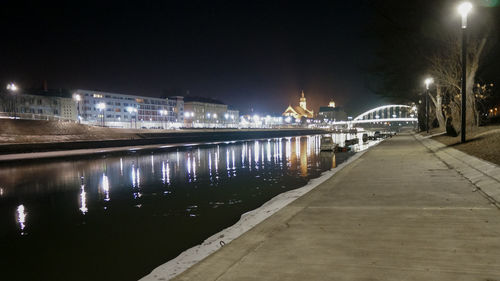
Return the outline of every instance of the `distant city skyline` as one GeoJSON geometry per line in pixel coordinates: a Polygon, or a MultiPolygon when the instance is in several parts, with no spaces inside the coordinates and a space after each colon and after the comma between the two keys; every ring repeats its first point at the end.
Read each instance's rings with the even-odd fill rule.
{"type": "Polygon", "coordinates": [[[219,99],[247,113],[251,110],[279,114],[298,99],[303,89],[311,107],[316,111],[332,99],[355,114],[384,102],[365,87],[363,63],[371,58],[371,40],[365,31],[373,12],[366,1],[359,0],[316,6],[293,5],[285,2],[253,3],[229,3],[217,1],[208,3],[134,3],[112,2],[100,3],[96,2],[56,4],[47,3],[26,5],[12,1],[6,3],[0,21],[5,39],[0,57],[5,66],[0,71],[0,81],[15,81],[22,87],[38,87],[46,80],[50,88],[85,89],[159,97],[173,88],[192,95],[219,99]]]}

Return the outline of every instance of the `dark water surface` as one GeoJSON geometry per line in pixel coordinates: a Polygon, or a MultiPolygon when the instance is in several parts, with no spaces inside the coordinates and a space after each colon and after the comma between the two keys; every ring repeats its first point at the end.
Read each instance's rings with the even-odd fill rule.
{"type": "MultiPolygon", "coordinates": [[[[213,234],[235,223],[243,213],[257,208],[277,194],[303,186],[312,178],[348,159],[352,152],[338,153],[320,152],[320,135],[253,141],[213,144],[150,152],[130,151],[121,155],[108,155],[75,160],[57,160],[0,167],[0,280],[137,280],[161,264],[175,257],[183,251],[200,243],[213,234]]],[[[335,136],[336,142],[341,142],[344,137],[335,136]]]]}

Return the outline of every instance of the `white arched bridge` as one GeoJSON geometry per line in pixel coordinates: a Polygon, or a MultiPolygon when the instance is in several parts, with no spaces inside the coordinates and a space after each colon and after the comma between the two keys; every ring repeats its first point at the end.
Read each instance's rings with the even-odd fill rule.
{"type": "Polygon", "coordinates": [[[373,124],[377,123],[408,122],[418,122],[417,114],[417,110],[415,106],[401,105],[384,105],[367,111],[359,115],[352,120],[344,121],[339,121],[333,122],[333,125],[351,125],[371,123],[373,124]]]}

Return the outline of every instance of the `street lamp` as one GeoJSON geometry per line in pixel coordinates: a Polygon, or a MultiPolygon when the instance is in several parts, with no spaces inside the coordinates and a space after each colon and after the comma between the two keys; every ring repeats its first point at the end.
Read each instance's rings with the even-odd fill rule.
{"type": "Polygon", "coordinates": [[[79,94],[76,94],[75,93],[74,98],[77,102],[77,113],[78,123],[82,123],[79,121],[81,121],[80,110],[80,106],[81,96],[79,94]]]}
{"type": "MultiPolygon", "coordinates": [[[[135,113],[133,112],[137,113],[137,108],[131,107],[127,107],[126,109],[128,113],[129,111],[130,117],[131,129],[132,127],[132,113],[135,113]]],[[[135,119],[135,128],[137,128],[137,114],[136,113],[135,119]]]]}
{"type": "MultiPolygon", "coordinates": [[[[12,83],[7,84],[7,90],[8,90],[14,95],[15,93],[18,89],[18,88],[15,84],[11,82],[12,83]]],[[[13,109],[14,117],[16,120],[16,108],[17,106],[16,101],[16,97],[14,96],[13,101],[13,109]]]]}
{"type": "Polygon", "coordinates": [[[467,49],[466,40],[467,16],[469,12],[470,12],[472,8],[472,4],[469,2],[462,2],[458,7],[458,11],[462,17],[462,22],[461,26],[462,32],[462,73],[461,94],[462,98],[461,107],[461,141],[463,144],[466,140],[466,53],[467,49]]]}
{"type": "Polygon", "coordinates": [[[429,104],[428,100],[429,92],[429,85],[433,83],[434,82],[433,78],[426,78],[424,82],[426,86],[425,103],[426,121],[426,130],[428,134],[429,132],[429,104]]]}
{"type": "Polygon", "coordinates": [[[102,126],[103,128],[105,123],[104,118],[104,110],[106,107],[105,103],[101,102],[102,103],[97,104],[97,107],[100,111],[102,115],[102,126]]]}
{"type": "Polygon", "coordinates": [[[166,110],[159,110],[159,112],[162,117],[161,117],[162,119],[162,124],[164,130],[165,128],[164,121],[164,117],[162,116],[164,116],[168,114],[168,111],[166,110]]]}

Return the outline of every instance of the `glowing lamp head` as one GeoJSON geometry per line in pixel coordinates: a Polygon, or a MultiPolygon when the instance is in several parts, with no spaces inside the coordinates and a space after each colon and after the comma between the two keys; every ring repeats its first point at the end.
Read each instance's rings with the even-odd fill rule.
{"type": "Polygon", "coordinates": [[[77,102],[81,101],[81,96],[79,94],[75,94],[74,98],[77,102]]]}
{"type": "Polygon", "coordinates": [[[462,2],[458,7],[458,12],[463,16],[467,16],[467,14],[471,11],[472,7],[472,4],[469,2],[462,2]]]}
{"type": "Polygon", "coordinates": [[[106,107],[105,103],[99,103],[98,105],[97,103],[97,108],[100,110],[102,110],[106,108],[106,107]]]}
{"type": "Polygon", "coordinates": [[[429,89],[429,85],[433,83],[434,82],[433,78],[426,78],[424,82],[426,86],[427,91],[429,89]]]}
{"type": "Polygon", "coordinates": [[[467,26],[467,16],[471,10],[472,8],[472,4],[469,2],[462,2],[458,7],[458,11],[459,13],[462,17],[462,27],[464,30],[467,26]]]}
{"type": "Polygon", "coordinates": [[[13,92],[18,90],[17,86],[13,83],[9,83],[6,88],[11,91],[13,91],[13,92]]]}

